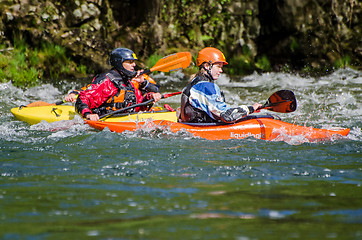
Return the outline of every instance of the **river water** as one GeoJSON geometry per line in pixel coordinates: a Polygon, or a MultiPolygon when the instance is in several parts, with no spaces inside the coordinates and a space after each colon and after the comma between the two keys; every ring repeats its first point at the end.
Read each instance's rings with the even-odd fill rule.
{"type": "MultiPolygon", "coordinates": [[[[122,133],[102,132],[91,129],[78,117],[74,120],[49,124],[45,122],[32,126],[16,120],[10,112],[11,108],[38,100],[54,102],[62,98],[67,90],[86,83],[77,81],[63,81],[56,84],[44,84],[40,87],[29,89],[16,88],[9,83],[0,83],[0,239],[236,239],[240,240],[257,239],[362,239],[362,132],[362,72],[349,69],[342,69],[326,76],[310,77],[282,73],[254,74],[246,77],[230,78],[223,74],[218,82],[230,105],[264,103],[273,92],[282,89],[289,89],[295,93],[299,106],[294,113],[278,114],[284,121],[321,128],[336,127],[346,127],[352,130],[347,138],[325,142],[311,143],[297,137],[272,142],[250,138],[239,140],[210,141],[191,137],[182,133],[176,134],[156,130],[122,133]]],[[[158,74],[153,76],[165,93],[180,91],[188,79],[179,72],[171,75],[158,74]]],[[[179,95],[160,101],[160,105],[167,103],[174,107],[178,107],[179,95]]]]}

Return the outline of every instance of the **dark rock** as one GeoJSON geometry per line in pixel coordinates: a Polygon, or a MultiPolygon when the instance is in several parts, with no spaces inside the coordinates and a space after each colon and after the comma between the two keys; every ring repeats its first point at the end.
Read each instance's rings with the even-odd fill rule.
{"type": "Polygon", "coordinates": [[[155,53],[161,55],[182,50],[191,51],[195,56],[201,48],[208,46],[218,47],[230,58],[245,54],[245,48],[252,63],[259,56],[266,55],[275,66],[286,64],[301,68],[307,63],[318,68],[326,64],[332,64],[342,57],[349,56],[355,65],[360,66],[362,54],[361,47],[361,3],[354,0],[336,0],[332,1],[316,0],[278,0],[192,1],[140,0],[136,1],[126,0],[122,1],[112,0],[83,0],[71,1],[57,0],[53,1],[45,0],[1,1],[0,36],[0,43],[10,48],[15,35],[27,35],[30,43],[35,46],[37,42],[44,41],[65,47],[69,55],[80,63],[85,63],[96,71],[102,71],[109,68],[108,55],[113,48],[122,46],[134,50],[141,59],[155,53]]]}

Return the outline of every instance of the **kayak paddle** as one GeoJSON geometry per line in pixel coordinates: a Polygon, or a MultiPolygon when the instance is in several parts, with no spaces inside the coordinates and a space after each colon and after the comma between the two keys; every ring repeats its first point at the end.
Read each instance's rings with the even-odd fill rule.
{"type": "Polygon", "coordinates": [[[187,68],[190,65],[191,61],[191,53],[189,52],[179,52],[167,56],[160,59],[152,68],[148,70],[144,70],[141,74],[148,74],[155,71],[170,72],[178,70],[187,68]]]}
{"type": "MultiPolygon", "coordinates": [[[[155,100],[153,99],[148,100],[148,101],[132,105],[118,110],[99,116],[99,119],[105,118],[115,114],[118,113],[123,112],[129,109],[131,109],[133,108],[147,105],[153,102],[155,100]]],[[[181,92],[174,92],[176,93],[172,93],[164,94],[162,95],[161,99],[167,98],[176,95],[183,93],[181,92]]]]}
{"type": "Polygon", "coordinates": [[[279,90],[270,96],[268,100],[264,105],[257,109],[257,110],[266,109],[271,111],[283,113],[287,113],[295,111],[297,107],[297,102],[295,96],[293,92],[289,90],[279,90]]]}
{"type": "MultiPolygon", "coordinates": [[[[157,62],[151,69],[145,70],[140,74],[148,74],[155,71],[168,72],[170,72],[178,70],[187,68],[190,65],[191,61],[191,53],[189,52],[179,52],[164,57],[157,61],[157,62]]],[[[62,101],[58,101],[55,103],[49,103],[42,101],[36,101],[25,106],[29,107],[45,106],[56,105],[60,105],[66,102],[65,100],[60,100],[62,101]]]]}

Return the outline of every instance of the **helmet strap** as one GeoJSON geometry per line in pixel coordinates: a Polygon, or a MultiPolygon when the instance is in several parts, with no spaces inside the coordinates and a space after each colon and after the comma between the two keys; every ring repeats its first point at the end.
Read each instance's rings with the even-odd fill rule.
{"type": "Polygon", "coordinates": [[[206,73],[205,75],[210,79],[213,81],[215,81],[215,80],[212,75],[211,72],[211,68],[212,70],[213,64],[210,62],[212,61],[209,61],[210,69],[208,69],[204,66],[206,65],[203,65],[203,69],[207,72],[206,73]]]}
{"type": "Polygon", "coordinates": [[[127,70],[128,69],[124,68],[123,63],[125,61],[122,61],[119,71],[127,77],[131,79],[135,77],[137,75],[137,71],[132,71],[134,72],[127,70]]]}

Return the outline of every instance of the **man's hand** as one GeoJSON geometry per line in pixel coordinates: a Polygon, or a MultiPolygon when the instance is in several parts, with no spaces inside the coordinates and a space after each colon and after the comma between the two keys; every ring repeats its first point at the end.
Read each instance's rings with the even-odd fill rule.
{"type": "Polygon", "coordinates": [[[154,99],[154,103],[155,102],[159,101],[162,97],[163,96],[159,93],[150,93],[151,97],[154,99]]]}
{"type": "Polygon", "coordinates": [[[262,108],[262,104],[258,103],[255,103],[253,104],[254,112],[260,112],[260,110],[258,110],[261,106],[262,108]]]}
{"type": "Polygon", "coordinates": [[[139,70],[136,76],[137,77],[132,78],[134,79],[131,79],[139,83],[140,84],[144,81],[144,77],[142,73],[142,75],[139,74],[143,71],[139,70]]]}
{"type": "Polygon", "coordinates": [[[65,97],[65,100],[68,102],[75,102],[76,100],[78,95],[74,93],[71,93],[69,94],[65,97]]]}
{"type": "Polygon", "coordinates": [[[86,118],[88,120],[95,121],[99,121],[99,115],[97,114],[88,114],[86,118]]]}

